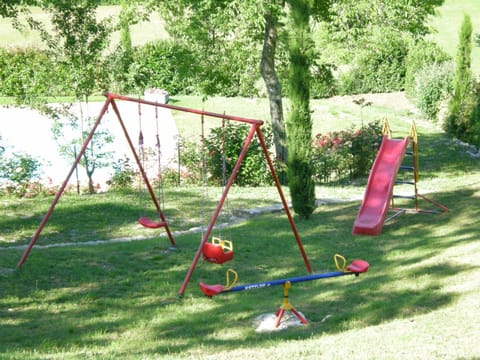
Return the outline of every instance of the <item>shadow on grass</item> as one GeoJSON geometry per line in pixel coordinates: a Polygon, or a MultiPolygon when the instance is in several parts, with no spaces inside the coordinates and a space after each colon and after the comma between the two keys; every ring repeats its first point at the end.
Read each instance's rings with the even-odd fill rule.
{"type": "MultiPolygon", "coordinates": [[[[109,239],[119,237],[137,236],[152,237],[164,232],[164,229],[154,230],[142,228],[137,222],[138,218],[144,216],[156,219],[158,216],[150,199],[139,202],[139,194],[131,193],[126,194],[116,193],[80,196],[70,195],[61,197],[40,235],[36,243],[41,245],[69,242],[82,242],[109,239]]],[[[28,244],[51,204],[53,197],[37,199],[10,199],[4,209],[6,215],[0,219],[0,226],[2,230],[0,245],[4,247],[28,244]]],[[[205,225],[206,219],[205,209],[214,209],[218,199],[202,199],[202,195],[198,189],[181,188],[181,193],[173,191],[168,203],[163,211],[169,224],[171,231],[181,230],[183,231],[196,226],[205,225]]]]}
{"type": "MultiPolygon", "coordinates": [[[[443,291],[449,281],[459,274],[469,271],[471,267],[451,261],[444,254],[447,250],[477,241],[478,231],[472,220],[480,217],[480,209],[473,204],[478,201],[478,191],[466,189],[458,192],[432,194],[433,198],[449,207],[451,212],[437,216],[424,214],[404,215],[385,227],[379,237],[351,236],[351,229],[359,203],[329,205],[319,208],[310,220],[295,220],[315,272],[335,271],[332,255],[339,252],[349,259],[362,258],[370,263],[370,271],[358,277],[345,277],[295,284],[291,290],[291,301],[310,321],[309,325],[273,334],[256,334],[251,321],[259,314],[276,311],[282,301],[282,287],[220,295],[212,299],[204,298],[198,288],[198,281],[224,284],[226,267],[199,262],[182,301],[177,298],[177,293],[198,245],[199,237],[195,235],[183,235],[177,241],[182,244],[179,252],[167,252],[157,239],[135,243],[37,250],[21,271],[0,278],[1,300],[0,353],[8,354],[25,353],[80,352],[88,350],[99,353],[126,354],[130,356],[150,354],[185,354],[203,349],[209,353],[241,347],[262,348],[271,345],[271,340],[306,339],[315,334],[331,334],[431,312],[454,303],[458,294],[443,291]]],[[[236,254],[231,266],[238,270],[241,284],[304,275],[306,270],[284,214],[269,214],[256,217],[227,231],[235,243],[236,254]]],[[[0,253],[0,260],[9,262],[4,253],[0,253]]]]}

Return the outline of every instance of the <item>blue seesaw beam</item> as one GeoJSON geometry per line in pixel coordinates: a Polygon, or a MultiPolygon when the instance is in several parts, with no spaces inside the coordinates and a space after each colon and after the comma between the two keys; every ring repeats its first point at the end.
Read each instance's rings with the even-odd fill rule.
{"type": "Polygon", "coordinates": [[[269,281],[240,285],[229,288],[222,285],[208,285],[204,283],[200,283],[201,290],[206,296],[211,297],[223,293],[260,289],[285,284],[286,282],[295,283],[320,279],[329,278],[347,275],[358,275],[367,271],[369,266],[368,262],[361,260],[355,260],[348,266],[347,266],[345,271],[338,271],[325,273],[315,274],[269,281]]]}

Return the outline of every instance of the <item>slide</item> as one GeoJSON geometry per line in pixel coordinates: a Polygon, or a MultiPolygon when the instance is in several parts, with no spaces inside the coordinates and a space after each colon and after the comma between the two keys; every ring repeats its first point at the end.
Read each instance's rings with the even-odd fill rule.
{"type": "Polygon", "coordinates": [[[382,230],[386,213],[387,213],[396,177],[404,156],[409,141],[409,137],[402,139],[390,139],[385,135],[371,170],[368,181],[362,204],[355,220],[352,232],[353,235],[379,235],[382,230]]]}

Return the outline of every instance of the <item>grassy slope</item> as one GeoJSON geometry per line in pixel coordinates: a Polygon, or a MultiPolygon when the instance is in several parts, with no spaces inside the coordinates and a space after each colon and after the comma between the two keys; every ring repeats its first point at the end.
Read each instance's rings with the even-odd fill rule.
{"type": "MultiPolygon", "coordinates": [[[[446,50],[450,54],[455,57],[458,43],[460,27],[465,14],[469,15],[472,22],[474,35],[480,35],[480,2],[474,0],[470,1],[454,0],[445,0],[444,5],[440,8],[437,16],[432,19],[432,25],[438,32],[432,36],[436,42],[446,50]]],[[[480,74],[480,46],[477,42],[472,49],[472,69],[475,74],[480,74]]]]}
{"type": "MultiPolygon", "coordinates": [[[[40,38],[37,32],[33,31],[20,32],[11,26],[12,23],[10,19],[0,18],[0,47],[18,47],[39,46],[40,38]]],[[[167,36],[162,22],[157,13],[151,13],[151,21],[147,22],[142,22],[131,27],[132,45],[141,45],[154,40],[164,38],[167,36]]],[[[112,6],[103,6],[99,8],[99,17],[117,16],[118,12],[118,7],[112,6]]],[[[31,13],[36,20],[48,25],[48,16],[36,8],[32,8],[31,13]]],[[[118,31],[113,34],[110,47],[112,50],[119,43],[119,33],[118,31]]]]}

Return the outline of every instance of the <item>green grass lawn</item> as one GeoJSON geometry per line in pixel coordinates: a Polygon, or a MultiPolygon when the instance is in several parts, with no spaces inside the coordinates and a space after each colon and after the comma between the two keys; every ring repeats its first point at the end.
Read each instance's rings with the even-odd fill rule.
{"type": "MultiPolygon", "coordinates": [[[[22,47],[38,46],[40,42],[40,36],[38,32],[24,29],[20,31],[14,28],[10,19],[0,18],[0,47],[22,47]]],[[[156,40],[167,38],[163,22],[157,13],[151,13],[149,22],[141,22],[131,27],[132,45],[137,46],[156,40]]],[[[117,17],[120,9],[118,6],[100,6],[98,13],[100,18],[111,16],[117,17]]],[[[32,7],[30,9],[33,18],[49,27],[49,20],[48,16],[38,8],[32,7]]],[[[110,45],[111,50],[115,49],[119,42],[120,36],[118,30],[112,34],[110,45]]]]}
{"type": "MultiPolygon", "coordinates": [[[[439,215],[406,214],[387,224],[379,237],[353,237],[351,231],[365,185],[364,181],[354,185],[317,187],[316,194],[318,199],[337,200],[318,207],[310,220],[294,219],[315,273],[335,271],[333,255],[338,252],[350,260],[360,258],[370,262],[370,271],[358,277],[342,277],[294,284],[290,292],[290,301],[309,321],[308,325],[272,333],[256,333],[253,320],[259,315],[276,311],[282,303],[282,287],[226,294],[208,299],[200,291],[197,283],[224,284],[226,269],[230,267],[238,272],[241,284],[303,275],[307,273],[285,215],[277,212],[247,217],[242,210],[279,203],[275,188],[233,188],[229,197],[228,212],[246,218],[212,234],[234,241],[235,256],[232,262],[222,265],[199,262],[182,300],[177,294],[200,241],[201,233],[184,231],[206,224],[215,207],[220,189],[209,189],[206,198],[202,187],[165,188],[165,212],[178,244],[178,251],[169,250],[169,241],[159,232],[140,228],[136,221],[139,215],[138,194],[99,194],[91,196],[66,195],[59,203],[22,270],[13,271],[24,250],[11,247],[27,244],[50,204],[51,198],[15,199],[3,197],[0,221],[0,357],[6,359],[147,358],[193,358],[238,359],[285,358],[330,359],[350,357],[383,359],[400,358],[477,358],[480,348],[475,339],[480,329],[478,230],[480,187],[480,162],[466,154],[464,148],[451,142],[437,127],[418,118],[406,108],[393,108],[378,100],[361,114],[349,97],[314,102],[314,128],[323,131],[342,129],[387,116],[395,137],[406,136],[413,118],[417,121],[420,145],[420,192],[449,208],[450,212],[439,215]],[[144,240],[118,243],[81,244],[87,241],[134,237],[144,240]],[[77,244],[65,247],[62,243],[77,244]]],[[[246,99],[212,99],[205,103],[205,110],[229,113],[260,118],[264,117],[265,103],[245,109],[246,99]]],[[[177,98],[175,104],[194,106],[200,100],[192,98],[177,98]]],[[[431,208],[427,202],[421,202],[420,207],[431,208]]],[[[222,214],[221,222],[227,221],[227,214],[222,214]]]]}

